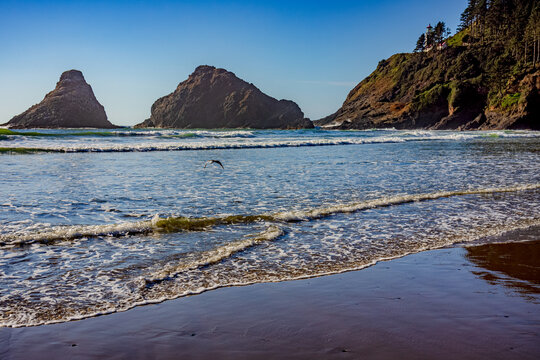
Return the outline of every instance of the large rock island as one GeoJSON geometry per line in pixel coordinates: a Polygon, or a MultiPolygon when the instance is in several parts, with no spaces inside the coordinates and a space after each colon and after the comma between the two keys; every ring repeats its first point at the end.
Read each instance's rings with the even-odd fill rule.
{"type": "Polygon", "coordinates": [[[23,113],[14,117],[5,125],[11,128],[21,129],[26,128],[118,128],[108,121],[104,108],[97,100],[90,85],[86,82],[81,71],[75,70],[70,70],[63,73],[62,74],[58,83],[53,91],[49,92],[41,102],[31,107],[23,113]]]}
{"type": "Polygon", "coordinates": [[[152,106],[150,118],[135,126],[139,128],[238,128],[279,129],[312,128],[311,120],[305,118],[303,113],[297,104],[292,101],[275,99],[261,92],[257,87],[238,78],[232,72],[211,66],[204,65],[196,68],[194,72],[184,81],[180,83],[174,92],[157,100],[152,106]]]}

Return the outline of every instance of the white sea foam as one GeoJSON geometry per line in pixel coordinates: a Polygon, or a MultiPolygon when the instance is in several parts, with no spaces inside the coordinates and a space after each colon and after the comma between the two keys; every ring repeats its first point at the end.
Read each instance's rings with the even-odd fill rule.
{"type": "Polygon", "coordinates": [[[154,151],[223,148],[352,145],[327,149],[263,151],[227,151],[117,156],[66,155],[44,156],[37,162],[26,156],[6,156],[2,178],[3,199],[0,208],[0,274],[4,291],[0,291],[0,326],[27,326],[85,318],[227,286],[297,279],[360,269],[379,261],[458,242],[498,240],[484,237],[540,224],[538,149],[540,133],[511,131],[465,132],[413,130],[330,131],[318,130],[282,131],[230,131],[158,129],[135,136],[123,135],[14,136],[0,139],[0,147],[71,149],[75,151],[154,151]],[[214,171],[192,171],[207,158],[218,158],[235,165],[214,171]],[[395,145],[361,145],[396,141],[395,145]]]}
{"type": "Polygon", "coordinates": [[[11,246],[22,245],[28,245],[34,243],[47,243],[60,240],[70,240],[90,237],[107,236],[111,236],[115,237],[148,232],[153,229],[151,221],[141,221],[139,222],[129,222],[117,224],[97,225],[78,225],[72,226],[68,225],[64,226],[44,227],[39,230],[34,229],[30,231],[21,231],[0,235],[0,244],[11,246]]]}
{"type": "MultiPolygon", "coordinates": [[[[362,210],[436,199],[459,196],[515,192],[540,189],[540,184],[528,184],[505,187],[436,192],[432,193],[396,195],[369,200],[320,207],[304,210],[295,210],[264,214],[260,214],[248,216],[240,215],[238,220],[230,221],[231,216],[205,218],[173,218],[161,219],[157,213],[151,220],[116,224],[98,225],[57,226],[50,228],[45,227],[37,231],[34,226],[31,231],[22,231],[0,234],[0,244],[7,246],[12,246],[36,243],[47,243],[59,240],[69,240],[90,237],[114,237],[155,232],[159,232],[162,227],[159,223],[164,220],[164,228],[168,221],[174,221],[180,219],[193,223],[209,221],[207,226],[197,226],[196,230],[200,231],[216,225],[233,223],[247,223],[261,221],[281,221],[285,222],[306,221],[341,213],[349,213],[362,210]]],[[[184,227],[178,227],[178,231],[191,230],[189,226],[184,227]]]]}
{"type": "Polygon", "coordinates": [[[346,213],[358,211],[366,209],[381,207],[420,201],[432,200],[449,197],[467,195],[486,194],[535,190],[540,188],[540,184],[528,184],[509,187],[491,188],[454,191],[444,191],[431,193],[399,195],[352,203],[335,205],[308,210],[292,211],[278,213],[273,215],[274,218],[285,221],[300,221],[309,220],[340,213],[346,213]]]}
{"type": "Polygon", "coordinates": [[[233,149],[296,147],[354,145],[386,143],[398,143],[420,141],[459,141],[494,137],[509,138],[540,137],[540,132],[508,132],[504,131],[484,132],[440,132],[420,130],[401,132],[395,132],[389,135],[371,137],[367,136],[337,136],[333,133],[314,136],[310,135],[291,137],[278,136],[257,138],[253,132],[239,131],[229,131],[217,132],[200,130],[191,132],[175,132],[160,134],[166,137],[177,136],[181,137],[192,134],[196,137],[206,137],[205,141],[194,139],[187,139],[181,138],[175,141],[146,141],[143,135],[143,142],[138,139],[127,142],[112,141],[108,138],[97,141],[90,141],[86,138],[77,138],[76,140],[52,138],[39,139],[23,137],[15,142],[6,143],[5,146],[14,149],[50,152],[140,152],[233,149]]]}
{"type": "MultiPolygon", "coordinates": [[[[265,282],[277,282],[306,279],[360,270],[374,265],[380,262],[399,258],[423,251],[432,250],[456,244],[472,242],[483,238],[500,236],[509,232],[540,226],[540,218],[523,222],[503,225],[471,232],[465,235],[447,238],[440,242],[431,246],[423,246],[403,251],[390,255],[377,257],[366,261],[362,261],[352,266],[338,266],[330,271],[309,271],[299,274],[280,274],[276,276],[260,277],[253,279],[229,278],[217,278],[213,281],[205,282],[204,286],[189,286],[184,290],[177,292],[172,291],[161,293],[148,297],[142,297],[138,294],[132,294],[133,298],[122,301],[108,307],[91,310],[80,313],[74,313],[47,319],[36,318],[34,312],[14,312],[8,317],[0,316],[0,327],[24,327],[58,323],[89,318],[128,310],[138,306],[153,304],[186,296],[200,294],[204,292],[224,287],[239,286],[245,286],[265,282]]],[[[165,273],[163,278],[156,278],[156,280],[172,280],[171,276],[181,274],[187,270],[201,267],[205,264],[216,263],[209,258],[189,267],[181,267],[169,275],[165,273]]],[[[259,238],[258,242],[273,240],[282,235],[282,230],[269,228],[261,234],[264,240],[259,238]]],[[[207,252],[211,256],[215,256],[216,261],[222,260],[216,253],[221,252],[226,257],[228,252],[217,248],[215,253],[207,252]]],[[[139,281],[142,292],[147,288],[148,280],[142,277],[139,281]]],[[[125,289],[117,288],[117,292],[127,296],[125,289]]],[[[256,243],[244,247],[239,246],[239,252],[256,243]]],[[[56,299],[49,298],[51,302],[56,303],[56,299]]],[[[43,296],[42,301],[47,299],[43,296]]],[[[235,252],[231,251],[229,256],[235,252]]]]}
{"type": "Polygon", "coordinates": [[[283,235],[283,230],[276,226],[270,226],[263,232],[254,236],[249,236],[244,239],[231,242],[213,249],[196,254],[196,258],[180,264],[172,264],[143,279],[146,286],[150,284],[162,281],[171,278],[180,273],[189,270],[219,262],[230,257],[234,254],[247,249],[262,242],[274,240],[283,235]]]}

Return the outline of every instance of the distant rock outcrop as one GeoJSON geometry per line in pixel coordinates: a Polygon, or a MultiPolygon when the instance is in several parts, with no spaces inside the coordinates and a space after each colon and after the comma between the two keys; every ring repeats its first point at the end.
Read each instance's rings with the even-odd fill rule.
{"type": "Polygon", "coordinates": [[[108,121],[104,108],[96,99],[91,87],[85,80],[81,71],[75,70],[69,70],[62,74],[58,83],[53,91],[49,92],[41,102],[31,107],[23,113],[14,117],[5,125],[11,128],[113,128],[117,127],[108,121]]]}
{"type": "Polygon", "coordinates": [[[312,128],[311,120],[305,118],[303,113],[296,103],[288,100],[277,100],[265,94],[253,85],[242,80],[227,70],[204,65],[197,67],[187,80],[180,83],[174,92],[157,100],[151,107],[151,117],[134,127],[177,128],[257,128],[262,129],[275,128],[279,129],[312,128]]]}

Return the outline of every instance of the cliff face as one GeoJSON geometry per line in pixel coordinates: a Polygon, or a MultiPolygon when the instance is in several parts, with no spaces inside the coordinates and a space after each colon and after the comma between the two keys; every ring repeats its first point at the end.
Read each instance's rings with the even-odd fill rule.
{"type": "Polygon", "coordinates": [[[199,66],[186,80],[180,83],[174,92],[157,100],[152,106],[150,118],[135,127],[180,128],[276,128],[280,129],[299,128],[313,128],[311,121],[305,118],[303,113],[295,102],[284,100],[277,100],[263,93],[253,85],[238,78],[231,72],[210,66],[199,66]]]}
{"type": "Polygon", "coordinates": [[[83,127],[100,128],[113,128],[117,127],[109,122],[103,107],[96,99],[90,85],[85,82],[82,72],[75,70],[71,70],[63,73],[54,90],[47,94],[41,102],[31,107],[23,113],[12,118],[6,125],[12,128],[79,128],[83,127]]]}
{"type": "Polygon", "coordinates": [[[353,89],[337,112],[325,118],[315,121],[315,125],[331,128],[346,129],[388,128],[407,129],[417,128],[434,129],[540,129],[540,71],[530,68],[511,76],[504,83],[498,82],[490,59],[493,49],[472,48],[457,46],[438,51],[426,53],[398,54],[380,62],[376,70],[353,89]]]}

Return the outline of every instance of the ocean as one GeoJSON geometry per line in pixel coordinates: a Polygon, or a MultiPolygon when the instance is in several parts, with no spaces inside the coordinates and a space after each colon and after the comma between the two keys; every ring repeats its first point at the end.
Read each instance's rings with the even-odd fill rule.
{"type": "Polygon", "coordinates": [[[477,131],[473,132],[381,130],[354,131],[302,130],[123,130],[0,130],[0,326],[20,327],[68,321],[116,312],[223,287],[307,278],[361,269],[383,260],[454,244],[486,242],[502,233],[527,228],[540,228],[540,133],[527,131],[477,131]],[[219,160],[224,168],[207,160],[219,160]]]}

